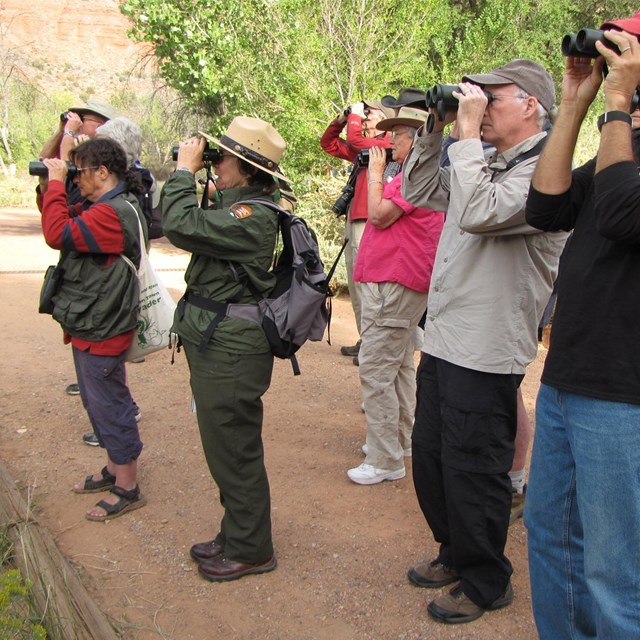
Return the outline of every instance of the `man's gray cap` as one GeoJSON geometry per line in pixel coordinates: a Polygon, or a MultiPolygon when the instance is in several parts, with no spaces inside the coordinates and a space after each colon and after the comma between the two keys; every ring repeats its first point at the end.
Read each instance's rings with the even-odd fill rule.
{"type": "Polygon", "coordinates": [[[528,59],[516,59],[487,73],[482,74],[466,75],[461,79],[465,82],[469,82],[483,86],[488,85],[497,85],[516,84],[529,95],[536,97],[541,105],[545,108],[547,112],[551,112],[555,104],[555,86],[552,78],[548,72],[538,63],[528,59]]]}

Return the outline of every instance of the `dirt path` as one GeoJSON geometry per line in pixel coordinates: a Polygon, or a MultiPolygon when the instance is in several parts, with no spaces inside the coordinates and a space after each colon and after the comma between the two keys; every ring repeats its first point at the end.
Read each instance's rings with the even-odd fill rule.
{"type": "MultiPolygon", "coordinates": [[[[81,435],[90,428],[79,398],[66,396],[63,390],[75,377],[69,348],[62,346],[60,330],[50,317],[37,314],[37,297],[44,267],[57,259],[41,238],[38,216],[34,212],[0,211],[0,289],[4,343],[3,393],[0,402],[0,455],[20,484],[31,489],[42,522],[52,531],[62,552],[74,563],[97,602],[123,628],[125,639],[169,638],[173,640],[419,640],[462,638],[525,640],[536,638],[531,612],[526,559],[526,535],[521,521],[511,528],[507,552],[514,565],[515,604],[468,625],[450,628],[429,620],[424,609],[431,593],[409,585],[405,570],[418,559],[434,555],[436,548],[417,506],[409,467],[406,479],[368,487],[351,484],[344,472],[360,463],[364,429],[357,371],[350,359],[339,356],[339,346],[356,340],[348,300],[335,300],[331,334],[333,346],[318,342],[304,347],[300,355],[301,376],[294,378],[288,362],[277,362],[272,386],[265,400],[264,441],[272,491],[274,536],[279,565],[276,572],[217,586],[201,580],[187,554],[191,543],[213,537],[221,512],[216,490],[205,464],[190,403],[187,364],[181,353],[173,366],[167,353],[149,357],[145,363],[128,365],[130,385],[144,416],[139,426],[145,446],[141,459],[141,487],[149,502],[145,508],[106,524],[86,522],[82,514],[100,497],[72,495],[71,485],[104,464],[102,451],[81,444],[81,435]]],[[[162,241],[153,247],[152,261],[178,296],[187,257],[162,241]]],[[[543,351],[523,382],[525,398],[531,414],[543,351]]]]}

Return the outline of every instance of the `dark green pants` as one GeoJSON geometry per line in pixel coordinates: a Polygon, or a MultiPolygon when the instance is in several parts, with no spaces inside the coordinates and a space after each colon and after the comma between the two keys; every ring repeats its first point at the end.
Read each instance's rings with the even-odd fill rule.
{"type": "Polygon", "coordinates": [[[269,388],[273,366],[272,353],[243,355],[217,352],[209,349],[199,354],[195,345],[185,343],[184,347],[190,369],[192,391],[195,399],[199,428],[204,452],[212,476],[219,488],[221,504],[225,510],[217,540],[225,545],[224,557],[240,562],[257,563],[270,559],[273,554],[271,531],[269,483],[264,463],[262,436],[263,407],[261,397],[269,388]]]}

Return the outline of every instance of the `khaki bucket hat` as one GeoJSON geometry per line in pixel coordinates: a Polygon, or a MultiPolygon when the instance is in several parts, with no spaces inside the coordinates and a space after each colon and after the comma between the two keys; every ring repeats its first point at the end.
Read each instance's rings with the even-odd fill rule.
{"type": "Polygon", "coordinates": [[[107,120],[111,120],[118,116],[117,111],[109,104],[99,100],[89,99],[84,106],[74,107],[70,108],[69,110],[80,115],[91,113],[95,114],[107,120]]]}
{"type": "Polygon", "coordinates": [[[263,171],[278,178],[286,179],[279,166],[280,161],[287,144],[274,127],[261,119],[242,116],[237,116],[231,122],[225,134],[218,138],[209,135],[203,132],[199,132],[200,135],[243,160],[263,171]]]}

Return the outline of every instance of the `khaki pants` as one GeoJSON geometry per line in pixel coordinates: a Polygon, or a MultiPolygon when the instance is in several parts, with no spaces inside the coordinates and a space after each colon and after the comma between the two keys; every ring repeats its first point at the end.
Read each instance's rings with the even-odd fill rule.
{"type": "Polygon", "coordinates": [[[353,273],[357,257],[359,247],[366,224],[366,219],[352,221],[347,217],[344,235],[345,239],[350,239],[345,249],[345,258],[348,286],[351,302],[356,320],[357,331],[360,333],[361,319],[361,296],[360,289],[361,283],[353,281],[353,273]]]}
{"type": "Polygon", "coordinates": [[[368,453],[365,462],[381,469],[398,470],[404,466],[403,450],[411,447],[411,435],[415,406],[416,387],[414,353],[416,327],[426,307],[428,293],[419,293],[396,283],[384,282],[380,283],[360,283],[362,302],[361,346],[359,356],[359,369],[366,417],[368,453]]]}

